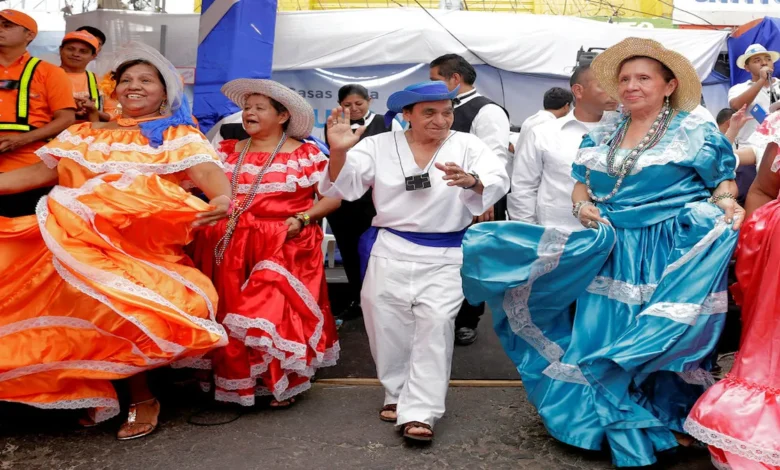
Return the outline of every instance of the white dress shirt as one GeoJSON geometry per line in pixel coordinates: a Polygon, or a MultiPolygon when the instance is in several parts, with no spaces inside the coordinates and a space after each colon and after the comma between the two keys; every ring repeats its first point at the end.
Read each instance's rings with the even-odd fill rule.
{"type": "MultiPolygon", "coordinates": [[[[502,108],[495,104],[489,104],[482,107],[472,122],[470,133],[480,138],[504,164],[508,175],[511,171],[511,161],[508,148],[509,144],[510,123],[506,114],[502,108]]],[[[481,95],[477,91],[454,106],[456,108],[481,95]]],[[[465,95],[473,92],[471,91],[458,95],[459,100],[465,95]]]]}
{"type": "Polygon", "coordinates": [[[515,143],[516,150],[518,146],[530,132],[535,127],[543,123],[553,121],[557,119],[555,115],[543,109],[537,112],[523,121],[517,141],[515,143]]]}
{"type": "MultiPolygon", "coordinates": [[[[403,132],[388,132],[363,139],[348,152],[346,162],[335,182],[330,179],[328,169],[318,185],[322,196],[354,201],[361,197],[369,188],[373,187],[373,199],[377,213],[372,222],[374,227],[391,228],[401,231],[425,233],[448,233],[463,230],[471,224],[473,216],[482,215],[509,190],[509,179],[501,162],[479,138],[470,134],[452,131],[427,169],[419,168],[403,132]],[[484,187],[483,194],[449,185],[443,179],[444,173],[435,167],[435,163],[454,162],[468,172],[477,172],[484,187]],[[406,191],[405,177],[423,174],[428,170],[432,187],[413,191],[406,191]]],[[[402,261],[439,264],[462,264],[462,248],[425,247],[413,243],[381,229],[371,255],[402,261]]]]}
{"type": "MultiPolygon", "coordinates": [[[[750,137],[755,131],[759,124],[757,120],[751,118],[744,126],[737,136],[735,143],[740,146],[747,144],[750,137]]],[[[768,115],[770,112],[770,96],[768,88],[762,87],[754,101],[748,105],[746,112],[749,114],[751,109],[755,104],[759,104],[768,115]]],[[[750,80],[736,85],[730,88],[728,95],[729,102],[747,91],[754,83],[750,80]]],[[[780,81],[774,77],[772,80],[772,87],[777,97],[780,98],[780,81]]]]}
{"type": "Polygon", "coordinates": [[[571,113],[561,118],[540,124],[531,129],[523,141],[519,142],[516,152],[514,169],[511,180],[511,191],[508,196],[508,210],[511,220],[517,220],[544,226],[562,228],[574,231],[583,230],[582,224],[571,214],[571,196],[575,183],[571,174],[574,161],[583,138],[597,123],[587,123],[579,121],[571,113]]]}

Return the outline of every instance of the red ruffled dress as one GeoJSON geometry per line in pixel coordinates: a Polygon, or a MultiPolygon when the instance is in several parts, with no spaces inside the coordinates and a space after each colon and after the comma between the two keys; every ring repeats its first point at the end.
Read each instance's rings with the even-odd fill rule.
{"type": "MultiPolygon", "coordinates": [[[[741,307],[743,328],[739,351],[732,369],[725,379],[716,383],[698,400],[684,427],[692,436],[709,445],[713,463],[717,469],[750,470],[780,470],[780,200],[775,200],[758,209],[745,223],[741,230],[737,252],[736,276],[738,281],[732,288],[735,299],[741,307]]],[[[775,113],[757,130],[767,138],[765,143],[780,141],[780,114],[775,113]]],[[[776,156],[771,171],[780,171],[780,156],[776,156]]]]}
{"type": "MultiPolygon", "coordinates": [[[[326,166],[327,159],[315,145],[305,143],[293,152],[277,154],[262,178],[252,205],[241,216],[221,264],[215,262],[215,248],[225,233],[227,221],[223,221],[198,233],[192,248],[194,262],[213,282],[219,295],[218,320],[229,333],[229,345],[213,352],[201,366],[213,368],[216,400],[252,406],[256,396],[272,394],[277,401],[286,400],[310,388],[310,379],[317,368],[335,365],[339,351],[335,322],[330,309],[321,246],[324,234],[316,223],[304,228],[298,236],[286,240],[287,228],[286,219],[311,208],[314,203],[316,185],[326,166]]],[[[269,157],[268,153],[248,152],[240,172],[237,193],[244,198],[269,157]]],[[[232,178],[239,155],[235,150],[237,140],[222,141],[220,148],[228,178],[232,178]]]]}

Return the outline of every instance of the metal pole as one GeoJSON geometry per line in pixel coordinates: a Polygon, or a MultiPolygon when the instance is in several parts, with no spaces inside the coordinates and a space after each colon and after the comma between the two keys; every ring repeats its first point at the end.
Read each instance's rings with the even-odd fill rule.
{"type": "Polygon", "coordinates": [[[164,57],[166,54],[166,45],[167,29],[167,25],[163,25],[161,26],[160,35],[160,52],[164,57]]]}

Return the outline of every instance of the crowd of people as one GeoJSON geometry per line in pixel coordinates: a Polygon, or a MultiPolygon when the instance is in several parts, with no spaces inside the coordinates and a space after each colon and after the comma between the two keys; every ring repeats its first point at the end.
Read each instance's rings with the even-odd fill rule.
{"type": "Polygon", "coordinates": [[[395,424],[407,440],[432,441],[437,420],[444,415],[454,345],[472,345],[487,303],[503,347],[517,367],[529,398],[553,438],[592,451],[608,445],[616,466],[652,466],[658,453],[680,446],[707,444],[718,469],[780,468],[777,351],[778,246],[780,113],[774,113],[780,85],[772,76],[779,54],[754,44],[736,62],[753,77],[730,90],[730,107],[714,118],[701,107],[701,81],[688,59],[650,39],[628,38],[574,69],[568,89],[553,88],[544,95],[543,109],[526,120],[513,138],[508,111],[476,91],[477,71],[462,57],[449,53],[430,62],[430,80],[391,94],[384,117],[371,111],[370,92],[358,84],[345,84],[327,121],[325,143],[312,137],[314,111],[302,96],[272,80],[238,79],[225,84],[221,91],[242,110],[211,142],[199,131],[175,67],[153,48],[133,42],[117,53],[110,75],[101,79],[87,69],[107,39],[91,26],[64,35],[60,67],[32,58],[26,49],[37,33],[36,21],[18,10],[0,10],[0,65],[17,99],[0,102],[0,400],[44,408],[84,409],[80,424],[91,427],[120,413],[114,382],[126,378],[130,406],[116,437],[123,440],[146,436],[156,429],[161,406],[148,385],[147,371],[164,366],[188,367],[216,400],[250,407],[266,395],[270,408],[288,408],[308,389],[317,370],[337,363],[340,345],[326,285],[320,220],[329,217],[350,285],[343,320],[363,316],[384,399],[377,418],[395,424]],[[727,307],[727,272],[735,251],[737,281],[732,293],[742,309],[743,333],[734,369],[720,382],[711,377],[727,307]],[[757,104],[771,114],[760,124],[747,110],[757,104]]]}

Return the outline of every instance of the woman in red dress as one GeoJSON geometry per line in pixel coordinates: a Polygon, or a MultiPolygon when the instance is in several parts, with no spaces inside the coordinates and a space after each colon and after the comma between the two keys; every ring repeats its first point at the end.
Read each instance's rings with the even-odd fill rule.
{"type": "Polygon", "coordinates": [[[739,351],[732,369],[725,379],[715,384],[700,398],[684,426],[690,434],[709,445],[713,463],[717,469],[750,470],[780,469],[780,198],[780,155],[777,150],[780,139],[780,113],[774,113],[765,120],[751,140],[766,148],[756,179],[748,192],[746,204],[747,218],[741,232],[737,252],[736,276],[738,281],[732,288],[735,299],[741,306],[743,327],[739,351]]]}
{"type": "Polygon", "coordinates": [[[257,395],[273,395],[272,407],[287,407],[295,401],[292,397],[310,388],[310,379],[317,368],[335,365],[339,350],[335,325],[329,305],[321,244],[323,240],[322,230],[315,222],[340,206],[340,200],[319,197],[315,203],[316,186],[328,160],[315,145],[299,141],[310,134],[314,121],[313,110],[304,99],[292,90],[274,81],[241,79],[226,84],[221,91],[243,109],[243,124],[250,138],[244,141],[228,140],[221,142],[220,150],[234,193],[232,216],[201,231],[192,247],[195,263],[213,282],[219,294],[218,320],[230,335],[228,346],[215,351],[202,366],[213,368],[216,400],[253,406],[257,395]]]}

